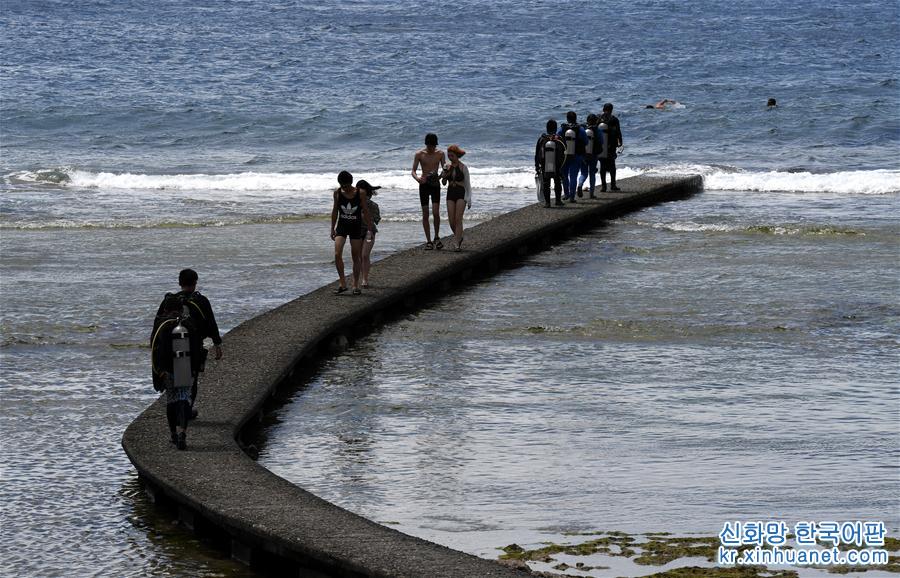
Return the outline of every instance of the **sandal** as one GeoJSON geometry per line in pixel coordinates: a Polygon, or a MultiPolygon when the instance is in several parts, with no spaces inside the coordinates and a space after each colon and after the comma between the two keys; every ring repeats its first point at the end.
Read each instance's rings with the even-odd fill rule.
{"type": "Polygon", "coordinates": [[[369,289],[370,287],[371,286],[367,283],[363,283],[362,286],[363,289],[369,289]]]}
{"type": "Polygon", "coordinates": [[[348,290],[347,287],[338,287],[338,288],[334,293],[335,295],[339,295],[347,291],[348,290]]]}
{"type": "Polygon", "coordinates": [[[354,288],[352,292],[353,295],[360,295],[362,292],[360,288],[354,288]]]}
{"type": "Polygon", "coordinates": [[[439,250],[443,249],[444,246],[440,238],[436,238],[435,241],[435,248],[439,250]]]}
{"type": "Polygon", "coordinates": [[[434,249],[434,245],[433,243],[429,241],[430,242],[426,242],[425,246],[425,250],[432,250],[434,249]]]}

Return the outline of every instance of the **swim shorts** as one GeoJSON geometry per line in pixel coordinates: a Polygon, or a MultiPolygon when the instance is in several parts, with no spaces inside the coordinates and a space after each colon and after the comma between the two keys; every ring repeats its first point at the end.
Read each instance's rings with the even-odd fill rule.
{"type": "Polygon", "coordinates": [[[353,223],[339,222],[336,228],[336,236],[347,237],[351,239],[363,239],[366,230],[358,223],[353,223]]]}
{"type": "Polygon", "coordinates": [[[420,203],[423,206],[427,206],[429,201],[429,196],[432,203],[439,203],[440,195],[440,184],[433,185],[429,183],[421,183],[419,187],[420,203]]]}

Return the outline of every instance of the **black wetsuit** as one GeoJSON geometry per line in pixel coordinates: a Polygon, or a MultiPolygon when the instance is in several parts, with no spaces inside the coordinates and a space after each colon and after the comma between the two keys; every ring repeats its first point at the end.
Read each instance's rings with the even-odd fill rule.
{"type": "Polygon", "coordinates": [[[607,140],[605,148],[606,155],[600,155],[599,160],[600,166],[599,170],[602,190],[606,190],[606,173],[610,174],[610,185],[616,188],[616,167],[615,160],[617,157],[616,148],[622,146],[622,135],[618,118],[613,115],[608,115],[605,113],[600,116],[600,123],[605,123],[608,127],[606,135],[607,140]]]}
{"type": "MultiPolygon", "coordinates": [[[[178,392],[173,388],[167,388],[167,418],[170,429],[174,433],[176,425],[185,428],[197,395],[198,389],[199,374],[204,371],[208,351],[202,346],[203,340],[210,337],[215,345],[221,345],[222,341],[214,314],[209,300],[199,292],[181,291],[173,295],[187,308],[187,313],[190,319],[189,325],[198,335],[191,335],[191,370],[193,378],[188,399],[183,399],[183,392],[178,392]]],[[[169,308],[167,302],[173,297],[169,293],[161,303],[157,312],[157,319],[163,317],[169,308]]],[[[158,338],[155,326],[151,341],[152,347],[154,337],[158,338]]],[[[162,331],[170,331],[169,327],[164,327],[162,331]]],[[[169,338],[167,333],[163,338],[169,338]]]]}
{"type": "MultiPolygon", "coordinates": [[[[562,183],[562,167],[564,156],[560,151],[555,160],[555,171],[549,171],[545,170],[546,165],[544,157],[545,154],[544,145],[554,136],[546,133],[541,135],[536,143],[535,154],[535,170],[541,176],[542,182],[542,188],[545,204],[549,206],[550,200],[550,195],[551,179],[555,180],[554,192],[556,205],[561,205],[562,183]]],[[[559,150],[562,151],[564,146],[562,142],[558,141],[559,150]]]]}

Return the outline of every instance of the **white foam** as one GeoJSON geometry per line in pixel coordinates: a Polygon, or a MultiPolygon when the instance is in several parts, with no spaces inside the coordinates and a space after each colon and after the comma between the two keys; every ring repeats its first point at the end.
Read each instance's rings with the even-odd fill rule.
{"type": "Polygon", "coordinates": [[[656,229],[677,232],[731,232],[741,230],[741,226],[722,224],[697,223],[689,222],[667,223],[639,223],[656,229]]]}
{"type": "MultiPolygon", "coordinates": [[[[244,198],[258,195],[270,198],[308,193],[319,195],[330,192],[337,186],[335,173],[268,173],[246,172],[220,175],[208,174],[147,174],[96,172],[62,168],[10,174],[5,178],[26,182],[48,183],[63,187],[91,188],[107,191],[193,191],[195,197],[202,198],[205,192],[233,192],[244,198]]],[[[890,194],[900,192],[900,170],[889,169],[824,173],[773,171],[753,172],[730,167],[690,164],[673,164],[659,167],[646,168],[620,167],[617,175],[619,179],[640,175],[701,174],[704,178],[704,187],[708,190],[737,191],[872,194],[890,194]]],[[[470,170],[473,187],[483,190],[526,190],[535,188],[534,172],[531,167],[483,167],[471,166],[470,170]]],[[[373,184],[382,186],[385,190],[416,190],[418,185],[406,170],[354,172],[355,179],[364,178],[373,184]]]]}
{"type": "Polygon", "coordinates": [[[636,224],[659,230],[680,233],[732,233],[777,235],[794,236],[798,235],[821,236],[837,236],[841,235],[866,236],[866,232],[844,227],[818,226],[810,226],[799,224],[762,224],[750,225],[742,223],[713,223],[691,222],[668,222],[664,223],[640,221],[636,221],[636,224]]]}
{"type": "MultiPolygon", "coordinates": [[[[90,188],[104,190],[169,191],[219,191],[283,193],[312,192],[319,193],[331,191],[337,186],[336,173],[268,173],[246,172],[222,175],[200,174],[147,174],[94,172],[72,169],[56,169],[15,173],[6,177],[21,182],[50,183],[65,187],[90,188]],[[64,173],[67,178],[59,180],[60,173],[64,173]],[[46,175],[53,175],[52,182],[46,175]]],[[[469,167],[473,184],[482,189],[501,190],[535,189],[534,172],[531,167],[469,167]]],[[[405,169],[388,171],[354,172],[354,178],[367,180],[374,185],[396,190],[418,190],[418,184],[405,169]]],[[[645,171],[622,168],[619,172],[620,178],[636,175],[645,171]]]]}
{"type": "Polygon", "coordinates": [[[820,174],[805,172],[758,172],[714,173],[704,177],[704,188],[712,190],[782,192],[871,194],[876,195],[896,193],[900,192],[900,170],[872,170],[870,171],[848,171],[820,174]]]}

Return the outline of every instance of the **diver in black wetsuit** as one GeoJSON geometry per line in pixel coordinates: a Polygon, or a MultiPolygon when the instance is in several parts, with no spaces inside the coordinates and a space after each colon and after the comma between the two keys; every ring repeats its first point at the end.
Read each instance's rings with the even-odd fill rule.
{"type": "Polygon", "coordinates": [[[179,274],[180,292],[166,294],[158,309],[151,338],[151,347],[154,365],[154,385],[159,390],[165,389],[167,401],[167,419],[173,443],[181,450],[186,449],[186,432],[188,419],[197,418],[197,412],[193,407],[197,397],[199,376],[204,370],[207,352],[202,343],[207,337],[213,339],[215,360],[223,358],[222,341],[212,308],[208,299],[197,291],[198,274],[193,269],[184,269],[179,274]],[[192,382],[190,387],[173,387],[171,371],[171,344],[167,343],[171,330],[177,322],[172,315],[182,320],[182,324],[190,328],[192,382]]]}
{"type": "Polygon", "coordinates": [[[535,171],[541,180],[541,188],[543,192],[544,206],[550,208],[550,193],[551,179],[555,180],[555,206],[563,206],[561,198],[565,142],[556,134],[558,126],[556,120],[550,119],[546,125],[546,132],[541,135],[537,141],[534,154],[535,171]]]}
{"type": "Polygon", "coordinates": [[[606,125],[606,145],[603,150],[605,154],[601,154],[599,159],[600,165],[599,171],[601,179],[601,192],[606,192],[607,188],[606,179],[606,173],[610,174],[610,190],[615,191],[621,190],[616,186],[616,169],[615,160],[617,157],[617,153],[616,149],[623,146],[622,135],[618,118],[612,114],[613,106],[610,102],[603,105],[603,111],[599,118],[599,122],[606,125]]]}

